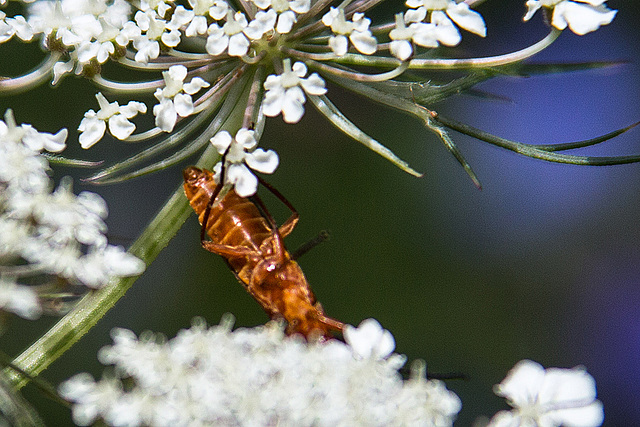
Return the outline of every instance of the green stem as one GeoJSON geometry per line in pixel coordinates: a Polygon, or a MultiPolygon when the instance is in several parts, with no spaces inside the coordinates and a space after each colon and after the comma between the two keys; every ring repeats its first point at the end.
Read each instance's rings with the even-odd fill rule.
{"type": "MultiPolygon", "coordinates": [[[[127,291],[138,277],[125,277],[112,284],[88,294],[80,300],[74,309],[62,318],[48,331],[13,361],[14,365],[33,376],[37,376],[92,328],[114,305],[127,291]]],[[[191,209],[180,185],[137,240],[132,245],[129,252],[140,258],[148,266],[167,245],[191,213],[191,209]]],[[[212,167],[218,154],[213,146],[209,145],[197,165],[212,167]]],[[[5,374],[17,389],[23,387],[29,380],[12,369],[5,368],[5,374]]]]}
{"type": "MultiPolygon", "coordinates": [[[[134,283],[138,277],[124,277],[105,287],[89,293],[78,302],[74,309],[62,318],[48,331],[12,362],[13,365],[34,377],[44,370],[84,335],[106,314],[134,283]]],[[[192,211],[180,185],[174,192],[163,207],[128,251],[141,259],[149,266],[161,251],[175,235],[192,211]]],[[[221,127],[233,134],[241,127],[253,77],[249,74],[238,82],[240,89],[230,113],[221,127]]],[[[219,160],[220,156],[212,145],[208,144],[196,166],[210,168],[219,160]]],[[[22,388],[29,380],[21,375],[13,369],[5,368],[3,373],[16,388],[22,388]]]]}

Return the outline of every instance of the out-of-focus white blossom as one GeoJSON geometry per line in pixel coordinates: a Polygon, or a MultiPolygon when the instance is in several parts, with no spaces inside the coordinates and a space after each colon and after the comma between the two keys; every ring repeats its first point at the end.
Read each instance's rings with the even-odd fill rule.
{"type": "Polygon", "coordinates": [[[552,10],[551,25],[558,29],[563,30],[568,26],[575,34],[582,35],[596,30],[601,26],[609,24],[615,17],[617,10],[611,10],[605,5],[606,0],[528,0],[526,4],[528,10],[523,20],[528,21],[534,15],[537,10],[543,7],[552,10]]]}
{"type": "Polygon", "coordinates": [[[0,275],[0,310],[12,312],[21,317],[32,320],[36,319],[41,315],[42,311],[36,292],[29,286],[18,285],[15,281],[5,278],[0,275]]]}
{"type": "Polygon", "coordinates": [[[507,399],[507,403],[514,408],[510,411],[500,411],[491,419],[489,426],[496,427],[537,426],[556,427],[563,426],[586,427],[595,427],[602,424],[604,416],[602,403],[596,399],[596,390],[594,378],[581,367],[570,369],[551,368],[545,369],[538,363],[528,360],[518,362],[501,383],[495,386],[494,390],[496,394],[507,399]]]}
{"type": "Polygon", "coordinates": [[[139,113],[144,113],[148,110],[145,104],[137,101],[130,101],[126,106],[121,106],[116,102],[110,103],[99,91],[96,95],[100,108],[97,112],[90,110],[86,112],[83,119],[80,124],[78,129],[80,133],[79,142],[82,148],[88,149],[96,143],[103,137],[108,124],[110,133],[115,137],[121,140],[125,139],[131,135],[135,129],[135,125],[128,120],[134,117],[139,113]]]}
{"type": "MultiPolygon", "coordinates": [[[[385,354],[365,358],[349,344],[336,340],[308,343],[300,336],[285,337],[281,326],[273,323],[263,327],[231,331],[232,320],[226,318],[220,326],[207,327],[200,319],[189,329],[180,331],[176,337],[166,342],[162,336],[146,333],[138,339],[131,331],[116,329],[112,332],[113,345],[102,349],[98,355],[101,363],[115,365],[115,372],[121,380],[129,380],[130,388],[108,376],[96,382],[87,374],[79,374],[61,385],[59,389],[61,395],[73,403],[73,420],[80,425],[88,425],[101,418],[109,425],[229,425],[371,425],[382,426],[417,425],[450,426],[460,409],[460,400],[439,381],[425,379],[424,369],[414,369],[410,380],[404,382],[398,372],[405,362],[405,357],[392,353],[393,347],[385,346],[385,354]]],[[[351,332],[361,334],[360,328],[375,330],[382,333],[364,333],[360,345],[376,349],[380,344],[380,337],[391,336],[374,320],[370,319],[351,332]]]]}
{"type": "Polygon", "coordinates": [[[95,193],[83,192],[76,196],[71,189],[71,179],[63,179],[58,188],[52,192],[52,183],[48,176],[49,164],[40,153],[43,149],[60,151],[64,148],[67,132],[65,128],[54,135],[39,132],[29,125],[16,125],[12,114],[9,110],[5,116],[5,121],[0,121],[0,310],[10,311],[29,319],[37,318],[41,312],[36,289],[21,283],[21,278],[28,274],[32,279],[40,275],[55,276],[71,283],[95,287],[104,286],[111,278],[141,274],[145,267],[142,261],[118,247],[107,245],[105,220],[108,209],[103,199],[95,193]]]}

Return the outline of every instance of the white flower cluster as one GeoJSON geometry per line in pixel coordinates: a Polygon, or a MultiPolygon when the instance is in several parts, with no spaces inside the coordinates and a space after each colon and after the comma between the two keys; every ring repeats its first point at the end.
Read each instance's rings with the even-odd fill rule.
{"type": "Polygon", "coordinates": [[[396,27],[388,34],[391,40],[390,49],[391,53],[399,59],[404,61],[410,57],[413,52],[412,43],[423,47],[434,48],[442,44],[453,47],[461,42],[461,36],[454,23],[466,30],[483,37],[487,34],[484,20],[480,14],[471,10],[466,3],[457,3],[453,0],[407,0],[406,5],[411,8],[404,15],[400,14],[396,15],[396,27]],[[405,24],[409,24],[408,28],[405,24]]]}
{"type": "MultiPolygon", "coordinates": [[[[232,93],[231,86],[252,76],[257,79],[248,100],[243,122],[233,134],[264,123],[264,117],[281,116],[286,123],[297,123],[304,116],[306,98],[311,98],[322,113],[344,132],[399,164],[404,164],[389,151],[346,120],[324,96],[327,92],[325,78],[338,78],[337,83],[356,80],[350,89],[366,94],[367,82],[382,83],[399,75],[410,65],[417,71],[425,58],[414,60],[419,48],[433,49],[442,46],[457,46],[461,41],[460,28],[484,38],[487,31],[483,17],[468,5],[478,3],[458,0],[405,0],[405,11],[395,14],[395,25],[371,26],[371,20],[364,15],[376,2],[345,2],[335,7],[329,2],[306,0],[244,0],[237,2],[222,0],[190,0],[181,4],[172,1],[148,0],[129,2],[122,0],[60,0],[56,1],[32,1],[26,18],[20,15],[9,17],[0,11],[0,44],[16,37],[24,41],[39,37],[57,62],[51,66],[54,84],[66,73],[84,74],[106,89],[116,92],[121,89],[129,93],[153,93],[157,101],[153,108],[156,128],[134,135],[136,125],[129,120],[148,109],[144,103],[134,101],[122,106],[98,93],[99,111],[88,110],[79,126],[81,147],[89,148],[102,138],[107,131],[116,138],[140,141],[152,138],[163,132],[171,133],[182,118],[211,113],[232,93]],[[163,79],[131,83],[109,81],[100,74],[101,67],[109,58],[140,71],[162,70],[163,79]],[[359,69],[359,65],[389,67],[388,58],[403,61],[395,70],[379,74],[367,74],[359,69]],[[374,34],[389,39],[380,45],[374,34]],[[317,71],[307,75],[309,67],[317,71]]],[[[607,9],[606,0],[527,0],[526,22],[541,8],[548,9],[552,27],[562,30],[568,27],[577,34],[585,34],[611,22],[618,11],[607,9]]],[[[263,170],[247,163],[253,147],[243,147],[247,156],[226,165],[232,175],[229,180],[240,194],[249,194],[256,179],[251,170],[263,170]]],[[[191,148],[172,154],[171,162],[176,163],[205,144],[196,144],[191,148]]],[[[140,164],[160,150],[150,150],[142,153],[128,167],[140,164]]],[[[200,140],[216,139],[217,127],[200,140]]],[[[188,137],[185,129],[170,145],[188,137]]],[[[266,170],[272,171],[273,155],[266,170]]],[[[160,161],[154,167],[168,164],[160,161]]]]}
{"type": "Polygon", "coordinates": [[[554,427],[567,426],[596,427],[602,424],[604,417],[603,406],[601,402],[596,399],[596,390],[594,378],[581,367],[570,369],[550,368],[545,370],[540,364],[529,360],[523,360],[516,365],[499,385],[495,386],[495,394],[506,398],[508,403],[514,408],[510,411],[500,411],[490,421],[488,427],[540,426],[554,427]]]}
{"type": "Polygon", "coordinates": [[[41,312],[35,293],[31,288],[16,284],[21,275],[45,274],[53,275],[94,288],[103,286],[113,277],[140,274],[145,268],[144,263],[135,257],[124,252],[123,248],[109,245],[105,236],[107,208],[103,199],[95,193],[83,192],[77,196],[72,193],[70,180],[63,180],[55,191],[51,193],[51,181],[48,176],[48,162],[40,153],[43,149],[54,152],[64,150],[67,133],[65,128],[56,134],[40,133],[29,125],[17,126],[10,111],[5,114],[5,121],[0,121],[0,309],[9,310],[25,318],[36,318],[41,312]]]}
{"type": "Polygon", "coordinates": [[[450,426],[461,406],[459,398],[439,381],[425,379],[423,369],[415,369],[411,379],[403,381],[397,370],[405,364],[405,357],[392,353],[395,347],[393,337],[373,319],[366,320],[357,328],[349,327],[345,333],[346,344],[337,340],[309,343],[299,336],[285,337],[281,326],[274,323],[261,327],[231,331],[232,319],[226,318],[220,325],[207,328],[201,320],[166,343],[160,336],[146,333],[139,339],[129,330],[117,329],[112,332],[114,344],[101,350],[98,356],[102,363],[115,365],[115,376],[105,376],[98,383],[88,374],[77,374],[59,387],[60,395],[73,403],[73,418],[78,425],[88,425],[101,418],[110,426],[191,426],[195,425],[256,426],[283,425],[351,426],[356,425],[394,426],[403,425],[450,426]]]}

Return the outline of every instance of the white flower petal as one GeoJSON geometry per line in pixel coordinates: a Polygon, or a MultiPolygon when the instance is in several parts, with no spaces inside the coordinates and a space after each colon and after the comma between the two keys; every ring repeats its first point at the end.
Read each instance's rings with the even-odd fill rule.
{"type": "Polygon", "coordinates": [[[177,113],[173,103],[170,99],[162,99],[159,104],[155,105],[153,109],[153,113],[155,116],[155,123],[157,127],[166,132],[171,132],[176,124],[177,118],[177,113]]]}
{"type": "Polygon", "coordinates": [[[542,7],[542,4],[540,0],[528,0],[526,3],[527,8],[528,8],[527,12],[523,18],[523,21],[527,21],[531,19],[531,18],[535,13],[536,11],[542,7]]]}
{"type": "Polygon", "coordinates": [[[464,29],[480,36],[485,37],[486,35],[486,28],[485,23],[482,17],[479,13],[472,11],[466,3],[459,3],[449,7],[446,10],[447,15],[459,26],[464,29]]]}
{"type": "Polygon", "coordinates": [[[255,137],[255,132],[256,131],[244,128],[240,128],[236,134],[235,139],[238,144],[244,149],[251,149],[255,147],[258,143],[255,137]]]}
{"type": "Polygon", "coordinates": [[[346,36],[342,35],[337,35],[335,36],[331,36],[329,39],[328,45],[337,56],[343,56],[347,53],[348,45],[348,40],[346,36]]]}
{"type": "Polygon", "coordinates": [[[129,137],[135,130],[135,125],[128,120],[124,115],[119,114],[110,118],[108,122],[109,126],[109,130],[112,135],[118,139],[123,140],[129,137]]]}
{"type": "Polygon", "coordinates": [[[438,11],[432,12],[431,22],[436,25],[435,34],[439,42],[448,46],[455,46],[461,42],[461,36],[458,30],[451,20],[446,16],[444,12],[438,11]]]}
{"type": "Polygon", "coordinates": [[[250,45],[249,41],[243,33],[239,33],[230,37],[229,41],[228,52],[229,56],[242,56],[246,54],[248,50],[249,45],[250,45]]]}
{"type": "Polygon", "coordinates": [[[130,101],[128,104],[119,108],[119,112],[125,117],[129,119],[135,117],[139,113],[146,113],[147,109],[146,105],[144,103],[136,101],[130,101]]]}
{"type": "Polygon", "coordinates": [[[354,354],[364,359],[370,358],[378,359],[385,358],[390,355],[395,348],[395,340],[389,331],[383,329],[379,323],[374,319],[366,319],[356,328],[350,325],[346,325],[344,332],[345,341],[352,347],[354,354]]]}
{"type": "Polygon", "coordinates": [[[196,93],[202,88],[208,87],[210,86],[208,82],[207,82],[203,79],[199,77],[194,77],[190,82],[183,85],[183,89],[186,94],[192,95],[196,93]]]}
{"type": "Polygon", "coordinates": [[[276,31],[281,34],[286,34],[290,32],[297,19],[295,13],[292,11],[287,11],[280,14],[277,21],[276,31]]]}
{"type": "Polygon", "coordinates": [[[404,61],[412,55],[413,51],[412,45],[406,40],[395,40],[390,43],[390,53],[400,60],[404,61]]]}
{"type": "Polygon", "coordinates": [[[193,102],[191,96],[187,94],[183,93],[179,93],[174,96],[174,102],[173,102],[176,113],[181,117],[186,117],[194,113],[194,109],[193,102]]]}
{"type": "Polygon", "coordinates": [[[361,32],[357,31],[352,32],[349,39],[353,44],[356,49],[363,54],[370,55],[376,52],[377,48],[377,41],[369,30],[361,32]]]}
{"type": "Polygon", "coordinates": [[[279,163],[279,159],[277,153],[272,150],[265,151],[259,148],[252,152],[253,153],[248,153],[245,157],[245,162],[250,168],[259,172],[270,174],[274,172],[277,167],[279,163]]]}
{"type": "Polygon", "coordinates": [[[249,197],[255,194],[257,190],[258,181],[254,174],[243,164],[231,164],[227,171],[227,181],[234,184],[236,193],[241,197],[249,197]]]}
{"type": "Polygon", "coordinates": [[[600,26],[609,24],[614,18],[617,12],[616,10],[611,10],[603,6],[594,6],[567,1],[563,1],[554,8],[552,20],[552,25],[559,29],[564,29],[567,24],[574,33],[581,35],[597,30],[600,26]]]}
{"type": "Polygon", "coordinates": [[[325,81],[321,78],[319,74],[313,72],[307,79],[301,80],[300,84],[307,93],[314,95],[324,95],[327,91],[325,85],[325,81]]]}
{"type": "Polygon", "coordinates": [[[219,154],[224,154],[227,150],[231,143],[233,139],[230,134],[226,131],[220,131],[210,139],[211,144],[215,147],[219,154]]]}
{"type": "Polygon", "coordinates": [[[94,116],[87,117],[85,113],[85,118],[82,119],[78,129],[80,133],[79,138],[79,142],[82,148],[87,149],[89,148],[99,141],[104,135],[106,129],[106,125],[104,121],[98,119],[94,116]]]}
{"type": "Polygon", "coordinates": [[[286,90],[285,95],[282,100],[282,112],[284,121],[288,123],[297,123],[302,117],[304,113],[304,109],[303,105],[306,99],[303,90],[298,86],[286,90]]]}
{"type": "Polygon", "coordinates": [[[511,370],[503,381],[494,387],[494,392],[499,396],[507,398],[510,403],[517,406],[524,406],[528,404],[530,399],[536,396],[543,384],[545,372],[543,367],[538,363],[528,360],[524,360],[517,363],[511,370]]]}

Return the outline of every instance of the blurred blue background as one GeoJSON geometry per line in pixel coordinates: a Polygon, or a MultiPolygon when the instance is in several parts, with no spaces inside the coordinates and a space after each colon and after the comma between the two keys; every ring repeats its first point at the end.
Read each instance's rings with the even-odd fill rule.
{"type": "MultiPolygon", "coordinates": [[[[285,125],[279,117],[269,120],[261,145],[278,151],[282,164],[270,180],[301,213],[301,222],[287,242],[293,249],[327,228],[332,239],[303,257],[300,264],[329,315],[352,324],[373,316],[396,336],[397,352],[426,360],[430,372],[463,372],[470,379],[447,383],[464,401],[458,425],[468,425],[479,415],[489,416],[506,405],[490,391],[516,362],[527,357],[548,366],[571,367],[583,364],[596,379],[599,397],[605,404],[605,426],[640,425],[640,204],[640,165],[589,167],[553,164],[525,158],[459,134],[452,135],[484,186],[479,192],[453,158],[433,135],[411,118],[367,102],[331,86],[329,96],[358,125],[424,174],[421,180],[408,175],[329,126],[310,106],[299,126],[285,125]]],[[[619,66],[598,70],[529,78],[501,77],[477,86],[479,90],[506,99],[502,101],[462,94],[432,107],[440,113],[506,138],[529,143],[569,142],[603,134],[640,120],[640,37],[636,26],[640,19],[638,3],[609,0],[609,7],[620,11],[612,24],[581,38],[568,32],[533,61],[627,61],[619,66]]],[[[216,324],[224,312],[234,313],[239,327],[265,323],[266,316],[238,284],[221,259],[199,248],[197,219],[193,215],[144,276],[91,332],[44,374],[55,384],[81,370],[99,376],[102,369],[95,357],[99,348],[110,343],[109,332],[112,327],[160,331],[171,337],[197,314],[216,324]]],[[[181,180],[180,167],[120,185],[92,188],[76,180],[76,190],[98,191],[110,205],[109,231],[126,245],[133,241],[181,180]]],[[[48,131],[76,127],[84,111],[95,107],[94,90],[88,83],[67,78],[58,89],[45,87],[21,97],[0,98],[0,110],[13,107],[18,120],[48,131]],[[61,110],[58,99],[75,99],[61,110]]],[[[459,56],[500,54],[525,47],[543,37],[546,31],[538,14],[528,25],[520,22],[525,9],[519,2],[494,0],[479,6],[489,31],[486,41],[464,32],[459,56]]],[[[15,320],[3,340],[3,350],[15,355],[29,343],[27,334],[45,331],[53,319],[35,323],[15,320]]],[[[640,153],[640,129],[581,152],[597,156],[640,153]]],[[[69,155],[93,159],[121,157],[123,143],[104,141],[89,152],[82,152],[71,137],[69,155]]],[[[41,398],[29,387],[25,392],[48,418],[68,422],[68,411],[41,398]]],[[[30,48],[19,45],[0,47],[4,59],[30,48]]],[[[267,195],[266,201],[282,222],[288,213],[267,195]]],[[[83,170],[56,170],[55,179],[63,175],[87,176],[83,170]]],[[[399,10],[401,3],[389,4],[382,17],[399,10]]]]}

